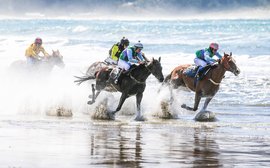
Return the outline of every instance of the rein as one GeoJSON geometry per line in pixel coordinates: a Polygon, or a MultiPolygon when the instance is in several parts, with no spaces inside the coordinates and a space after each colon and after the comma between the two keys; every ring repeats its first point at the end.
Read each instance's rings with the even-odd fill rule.
{"type": "MultiPolygon", "coordinates": [[[[146,82],[145,81],[143,82],[140,81],[136,79],[136,78],[131,75],[131,72],[130,74],[130,78],[136,82],[136,83],[141,84],[145,84],[146,82]]],[[[144,64],[145,68],[149,71],[148,72],[152,73],[151,72],[146,64],[145,66],[144,64]]],[[[148,65],[149,65],[149,64],[148,63],[148,65]]]]}
{"type": "MultiPolygon", "coordinates": [[[[208,77],[208,80],[212,83],[217,86],[221,84],[217,82],[216,82],[211,78],[208,77]]],[[[209,73],[207,72],[211,70],[209,69],[208,69],[206,73],[209,73]]]]}
{"type": "Polygon", "coordinates": [[[145,82],[143,82],[139,81],[130,74],[130,78],[136,82],[136,83],[141,84],[145,84],[145,82]]]}

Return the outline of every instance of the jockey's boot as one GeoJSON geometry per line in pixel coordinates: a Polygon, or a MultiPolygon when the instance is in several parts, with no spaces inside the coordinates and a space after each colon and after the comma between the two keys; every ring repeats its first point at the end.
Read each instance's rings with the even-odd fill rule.
{"type": "Polygon", "coordinates": [[[118,73],[114,81],[115,85],[116,84],[118,83],[118,79],[121,74],[123,73],[123,69],[121,69],[118,73]]]}
{"type": "Polygon", "coordinates": [[[197,80],[201,80],[203,76],[204,68],[205,67],[200,66],[199,67],[195,76],[197,79],[197,80]]]}

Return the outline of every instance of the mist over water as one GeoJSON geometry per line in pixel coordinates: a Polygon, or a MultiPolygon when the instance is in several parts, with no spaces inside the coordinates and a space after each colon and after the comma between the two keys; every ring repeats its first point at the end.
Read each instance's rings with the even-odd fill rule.
{"type": "Polygon", "coordinates": [[[269,19],[269,14],[270,0],[248,0],[244,1],[240,0],[199,0],[195,1],[175,0],[134,0],[128,1],[120,0],[110,1],[84,0],[80,1],[64,0],[55,1],[47,0],[27,0],[23,1],[17,0],[9,0],[8,2],[1,0],[5,5],[1,6],[0,15],[9,17],[24,18],[69,18],[99,19],[103,18],[110,19],[137,19],[141,20],[148,19],[163,19],[167,20],[168,18],[177,19],[218,19],[225,19],[254,18],[269,19]]]}

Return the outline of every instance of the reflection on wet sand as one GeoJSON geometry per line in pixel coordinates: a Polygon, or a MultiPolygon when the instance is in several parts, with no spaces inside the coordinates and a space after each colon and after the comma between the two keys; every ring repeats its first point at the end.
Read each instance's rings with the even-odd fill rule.
{"type": "Polygon", "coordinates": [[[194,128],[194,143],[193,158],[194,156],[193,166],[198,167],[205,167],[209,166],[214,167],[222,167],[222,164],[219,163],[219,148],[217,143],[209,136],[206,135],[214,131],[213,130],[212,128],[194,128]]]}
{"type": "Polygon", "coordinates": [[[1,156],[0,161],[2,167],[60,167],[98,167],[270,167],[269,153],[270,149],[269,132],[270,124],[242,124],[208,123],[199,123],[191,121],[172,120],[168,121],[160,120],[153,122],[132,122],[125,120],[125,122],[119,121],[89,121],[85,122],[62,119],[51,121],[51,117],[50,120],[4,120],[0,121],[0,131],[1,135],[0,152],[1,156]]]}
{"type": "Polygon", "coordinates": [[[116,165],[126,167],[133,167],[152,166],[165,164],[168,166],[192,165],[201,167],[208,166],[218,167],[223,165],[219,161],[219,148],[217,143],[208,134],[214,131],[212,128],[185,128],[177,127],[173,129],[166,127],[159,129],[155,125],[149,126],[137,124],[139,125],[135,125],[99,126],[96,131],[92,132],[90,146],[91,156],[90,154],[91,165],[116,165]]]}
{"type": "Polygon", "coordinates": [[[99,132],[95,132],[91,134],[91,164],[96,165],[119,165],[124,166],[140,167],[140,163],[142,160],[141,136],[141,125],[137,125],[136,127],[132,127],[120,125],[115,127],[110,127],[104,126],[99,132]]]}

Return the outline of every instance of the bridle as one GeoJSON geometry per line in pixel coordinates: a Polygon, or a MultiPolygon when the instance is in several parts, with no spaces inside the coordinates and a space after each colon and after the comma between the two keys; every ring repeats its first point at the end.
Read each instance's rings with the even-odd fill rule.
{"type": "MultiPolygon", "coordinates": [[[[136,82],[136,83],[140,84],[144,84],[147,82],[143,81],[145,82],[142,82],[138,80],[133,76],[132,75],[130,72],[130,78],[136,82]]],[[[153,61],[152,61],[148,63],[146,61],[146,65],[145,63],[144,65],[148,71],[149,72],[151,73],[151,70],[148,68],[149,66],[153,61]]]]}
{"type": "Polygon", "coordinates": [[[234,72],[236,70],[232,70],[234,69],[229,65],[229,61],[230,63],[231,61],[235,63],[235,60],[230,56],[224,56],[221,61],[221,62],[219,63],[223,65],[225,70],[228,71],[234,72]]]}

